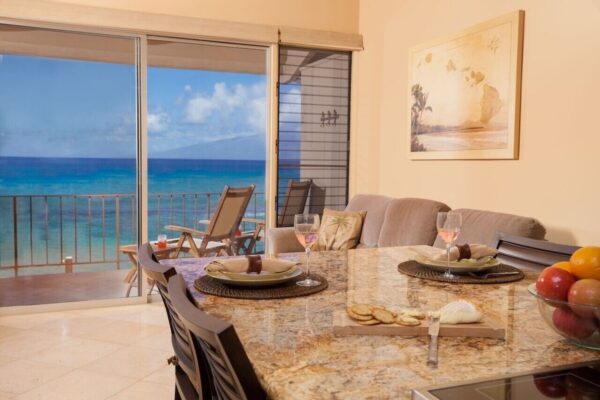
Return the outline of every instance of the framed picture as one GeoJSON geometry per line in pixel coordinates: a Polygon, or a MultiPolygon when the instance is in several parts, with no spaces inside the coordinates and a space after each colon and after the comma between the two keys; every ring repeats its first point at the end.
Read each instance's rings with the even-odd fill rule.
{"type": "Polygon", "coordinates": [[[409,60],[409,112],[410,154],[412,159],[517,159],[519,146],[520,98],[524,11],[518,11],[477,25],[453,35],[411,48],[409,60]]]}

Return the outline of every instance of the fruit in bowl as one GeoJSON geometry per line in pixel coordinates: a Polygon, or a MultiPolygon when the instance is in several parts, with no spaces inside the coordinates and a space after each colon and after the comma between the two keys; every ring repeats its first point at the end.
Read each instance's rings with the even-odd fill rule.
{"type": "Polygon", "coordinates": [[[546,323],[552,327],[559,334],[578,345],[591,348],[600,349],[600,247],[585,247],[576,251],[569,261],[557,263],[543,270],[535,284],[529,285],[529,291],[537,298],[539,311],[546,323]]]}

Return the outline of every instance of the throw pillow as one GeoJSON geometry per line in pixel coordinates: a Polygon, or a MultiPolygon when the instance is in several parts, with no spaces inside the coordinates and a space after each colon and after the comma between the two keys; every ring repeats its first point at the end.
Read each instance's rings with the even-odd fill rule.
{"type": "Polygon", "coordinates": [[[314,250],[340,250],[351,249],[356,247],[360,239],[363,222],[367,212],[365,211],[337,211],[329,209],[325,209],[323,215],[317,241],[313,247],[314,250]]]}

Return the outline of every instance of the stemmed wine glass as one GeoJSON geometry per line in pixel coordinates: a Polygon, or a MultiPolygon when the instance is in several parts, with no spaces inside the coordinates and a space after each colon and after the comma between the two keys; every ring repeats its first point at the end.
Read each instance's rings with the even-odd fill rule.
{"type": "Polygon", "coordinates": [[[437,215],[437,226],[438,236],[446,243],[447,268],[443,275],[444,278],[453,279],[457,277],[450,272],[450,250],[459,235],[462,223],[462,217],[460,213],[452,211],[448,212],[439,212],[437,215]]]}
{"type": "Polygon", "coordinates": [[[310,278],[310,253],[312,245],[316,242],[318,236],[318,232],[320,224],[319,214],[297,214],[294,218],[294,228],[297,239],[305,249],[307,259],[306,262],[306,278],[297,282],[298,285],[303,286],[316,286],[320,284],[320,282],[310,278]]]}

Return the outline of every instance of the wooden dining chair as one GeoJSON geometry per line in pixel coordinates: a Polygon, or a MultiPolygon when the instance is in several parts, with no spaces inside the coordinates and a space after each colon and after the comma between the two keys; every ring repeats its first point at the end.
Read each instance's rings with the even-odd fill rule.
{"type": "Polygon", "coordinates": [[[179,398],[186,400],[199,399],[199,393],[195,391],[194,381],[200,380],[202,389],[208,388],[208,395],[204,394],[203,398],[241,400],[267,399],[266,394],[260,384],[249,360],[232,324],[211,316],[205,313],[196,307],[192,298],[181,275],[175,275],[169,279],[168,290],[171,305],[175,314],[185,330],[187,343],[191,345],[188,353],[199,367],[199,371],[207,373],[197,376],[193,375],[182,369],[176,376],[176,382],[179,398]]]}
{"type": "Polygon", "coordinates": [[[288,186],[283,205],[279,214],[277,225],[279,227],[290,227],[294,225],[294,215],[304,213],[305,208],[310,189],[313,181],[309,179],[305,181],[299,181],[289,180],[288,186]]]}
{"type": "Polygon", "coordinates": [[[538,271],[555,263],[562,261],[568,261],[572,254],[580,247],[554,243],[543,240],[533,239],[501,233],[497,233],[496,248],[498,252],[497,258],[501,263],[525,270],[534,271],[538,271]]]}
{"type": "MultiPolygon", "coordinates": [[[[178,315],[174,310],[167,285],[170,278],[177,275],[176,271],[173,267],[165,266],[159,263],[153,253],[152,247],[148,242],[139,247],[138,252],[138,257],[140,265],[148,277],[154,280],[163,301],[167,315],[171,333],[171,341],[174,352],[174,356],[167,360],[170,363],[175,365],[175,370],[176,380],[178,376],[187,376],[183,385],[188,391],[192,390],[196,395],[195,399],[211,398],[209,388],[201,385],[208,377],[207,375],[203,381],[202,376],[208,372],[208,366],[202,364],[195,356],[192,349],[192,345],[186,329],[178,315]]],[[[176,386],[175,393],[175,399],[181,398],[176,386]]]]}
{"type": "Polygon", "coordinates": [[[243,188],[232,188],[225,186],[224,190],[219,200],[214,214],[211,220],[204,220],[199,222],[208,226],[205,232],[187,227],[175,225],[166,225],[165,229],[179,232],[180,235],[174,257],[178,257],[179,253],[185,246],[189,247],[189,251],[196,257],[204,257],[214,255],[233,255],[237,254],[236,244],[243,238],[236,234],[245,213],[255,188],[255,185],[251,185],[243,188]]]}

